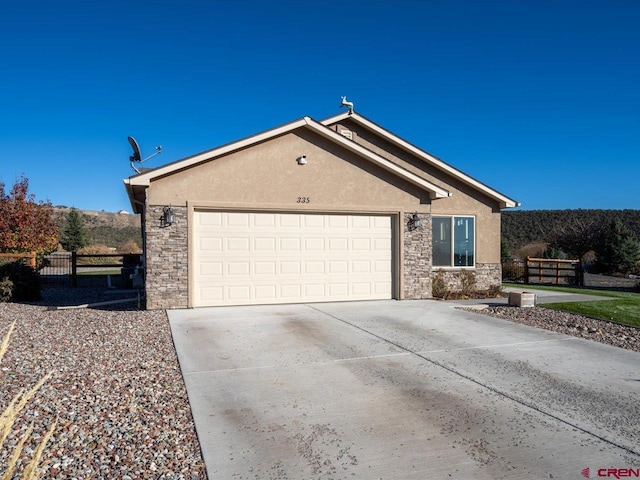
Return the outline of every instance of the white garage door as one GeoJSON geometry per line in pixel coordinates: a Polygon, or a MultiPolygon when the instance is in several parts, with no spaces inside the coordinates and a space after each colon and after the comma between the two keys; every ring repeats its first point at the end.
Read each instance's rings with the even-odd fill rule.
{"type": "Polygon", "coordinates": [[[392,294],[392,272],[391,217],[385,216],[259,213],[196,211],[194,215],[194,306],[242,305],[373,299],[390,299],[392,294]]]}

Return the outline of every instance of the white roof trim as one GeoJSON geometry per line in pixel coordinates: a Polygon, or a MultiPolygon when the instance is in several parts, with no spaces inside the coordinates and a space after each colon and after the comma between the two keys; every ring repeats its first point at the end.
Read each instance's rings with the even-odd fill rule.
{"type": "Polygon", "coordinates": [[[149,186],[152,180],[215,158],[228,153],[244,148],[289,132],[301,127],[306,127],[326,138],[365,158],[384,169],[429,192],[431,198],[444,198],[451,195],[448,191],[403,168],[358,144],[351,141],[309,117],[305,117],[299,120],[223,146],[204,152],[131,177],[123,180],[129,191],[132,186],[149,186]]]}
{"type": "Polygon", "coordinates": [[[370,130],[374,132],[405,150],[428,162],[438,169],[447,173],[466,184],[471,186],[482,192],[491,198],[498,200],[503,208],[511,208],[520,206],[520,203],[513,200],[494,190],[426,152],[379,126],[362,116],[355,113],[350,114],[346,112],[321,121],[320,123],[326,126],[346,119],[350,119],[370,130]]]}

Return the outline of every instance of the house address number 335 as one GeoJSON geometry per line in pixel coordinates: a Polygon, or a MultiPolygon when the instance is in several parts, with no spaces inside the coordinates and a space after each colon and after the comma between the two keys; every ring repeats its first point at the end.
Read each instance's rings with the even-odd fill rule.
{"type": "Polygon", "coordinates": [[[310,203],[310,197],[297,197],[297,202],[295,203],[310,203]]]}

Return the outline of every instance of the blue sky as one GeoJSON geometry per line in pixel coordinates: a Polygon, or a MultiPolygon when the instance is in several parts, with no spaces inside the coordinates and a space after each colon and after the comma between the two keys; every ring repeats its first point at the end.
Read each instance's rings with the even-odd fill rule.
{"type": "Polygon", "coordinates": [[[130,174],[128,135],[135,136],[145,157],[162,144],[164,152],[144,164],[153,168],[308,115],[319,120],[338,113],[342,94],[353,100],[359,113],[531,209],[602,208],[607,209],[640,208],[640,2],[633,0],[446,1],[442,0],[236,1],[41,1],[24,0],[0,4],[0,180],[9,187],[24,173],[37,199],[88,210],[131,210],[122,182],[130,174]]]}

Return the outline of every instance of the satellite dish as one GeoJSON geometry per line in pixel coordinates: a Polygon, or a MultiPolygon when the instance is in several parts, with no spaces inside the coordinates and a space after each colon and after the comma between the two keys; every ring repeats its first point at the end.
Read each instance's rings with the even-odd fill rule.
{"type": "Polygon", "coordinates": [[[131,146],[134,154],[130,156],[130,164],[132,169],[138,174],[140,173],[140,169],[137,168],[134,164],[134,162],[139,162],[140,164],[161,153],[162,151],[162,145],[156,147],[156,152],[149,156],[141,160],[141,155],[139,146],[137,142],[133,137],[129,136],[128,141],[131,146]]]}
{"type": "Polygon", "coordinates": [[[140,162],[141,160],[140,148],[137,142],[133,137],[129,136],[128,140],[133,150],[133,154],[134,155],[130,156],[130,161],[136,161],[140,162]]]}

